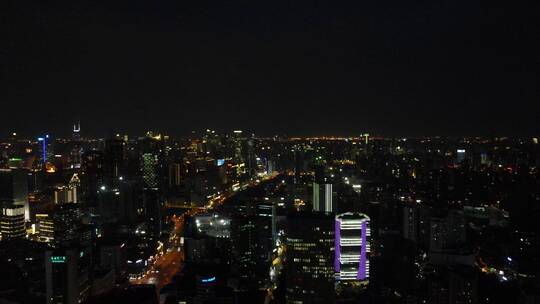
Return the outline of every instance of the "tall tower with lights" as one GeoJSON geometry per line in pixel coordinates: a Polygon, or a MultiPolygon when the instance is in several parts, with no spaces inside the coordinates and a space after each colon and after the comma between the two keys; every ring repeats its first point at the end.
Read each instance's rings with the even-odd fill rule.
{"type": "Polygon", "coordinates": [[[73,125],[73,131],[72,135],[74,140],[80,140],[80,132],[81,130],[80,121],[79,121],[73,125]]]}
{"type": "Polygon", "coordinates": [[[345,283],[351,282],[353,283],[366,282],[369,278],[369,266],[370,240],[371,236],[369,222],[371,221],[367,215],[360,213],[354,213],[350,212],[337,215],[335,218],[335,256],[334,265],[337,281],[345,283]]]}
{"type": "Polygon", "coordinates": [[[46,168],[47,158],[47,147],[49,139],[49,135],[46,135],[38,138],[37,137],[38,143],[41,143],[41,151],[43,170],[47,169],[46,168]]]}
{"type": "Polygon", "coordinates": [[[77,122],[77,123],[73,125],[72,138],[72,147],[70,155],[70,163],[73,169],[74,168],[80,168],[81,166],[82,149],[81,140],[81,130],[80,121],[77,122]]]}

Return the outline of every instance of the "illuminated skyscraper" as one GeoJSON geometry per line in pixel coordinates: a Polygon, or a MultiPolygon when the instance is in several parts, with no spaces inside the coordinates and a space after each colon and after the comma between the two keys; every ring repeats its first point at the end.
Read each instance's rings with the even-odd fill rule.
{"type": "Polygon", "coordinates": [[[54,200],[55,204],[72,203],[79,203],[78,190],[80,186],[80,181],[77,173],[72,176],[68,185],[57,188],[54,192],[54,200]]]}
{"type": "Polygon", "coordinates": [[[165,137],[159,134],[155,134],[148,131],[146,137],[142,138],[138,143],[141,152],[139,165],[142,178],[143,193],[142,197],[145,221],[150,233],[150,238],[157,240],[161,233],[163,225],[163,212],[164,204],[163,193],[167,185],[166,181],[162,179],[168,177],[164,168],[163,162],[165,157],[163,145],[165,137]]]}
{"type": "Polygon", "coordinates": [[[45,135],[47,136],[39,137],[37,140],[39,141],[37,142],[41,144],[41,154],[43,170],[47,169],[46,168],[47,156],[48,158],[47,149],[49,139],[49,135],[45,135]]]}
{"type": "Polygon", "coordinates": [[[7,240],[19,238],[23,238],[26,234],[25,229],[24,210],[24,206],[9,204],[1,207],[0,222],[0,233],[3,240],[7,240]]]}
{"type": "Polygon", "coordinates": [[[30,214],[28,200],[28,172],[23,169],[0,169],[0,202],[10,203],[11,204],[20,205],[24,207],[24,214],[25,220],[30,220],[30,214]]]}
{"type": "Polygon", "coordinates": [[[330,183],[321,183],[313,182],[313,195],[312,199],[313,207],[313,211],[318,212],[333,213],[336,209],[336,205],[335,207],[333,196],[333,185],[330,183]]]}
{"type": "Polygon", "coordinates": [[[54,222],[52,218],[49,214],[43,213],[41,214],[36,214],[36,219],[38,232],[38,237],[40,242],[43,242],[48,243],[53,241],[54,239],[54,222]]]}
{"type": "Polygon", "coordinates": [[[70,153],[70,164],[72,168],[80,168],[81,164],[81,157],[82,153],[81,142],[81,137],[80,130],[81,132],[80,122],[75,123],[73,126],[72,141],[72,145],[70,153]]]}
{"type": "Polygon", "coordinates": [[[73,125],[73,139],[78,140],[80,140],[81,137],[80,134],[81,129],[80,122],[79,120],[77,123],[73,125]]]}
{"type": "Polygon", "coordinates": [[[334,295],[334,217],[329,215],[318,213],[301,213],[290,215],[287,219],[287,225],[285,230],[286,258],[285,274],[286,282],[286,299],[287,303],[333,303],[334,295]]]}
{"type": "Polygon", "coordinates": [[[369,217],[360,213],[346,213],[335,216],[335,257],[334,264],[337,281],[366,281],[369,277],[369,270],[370,236],[369,217]]]}
{"type": "Polygon", "coordinates": [[[144,153],[141,157],[141,165],[142,177],[145,189],[157,189],[159,185],[158,168],[158,155],[151,153],[144,153]]]}

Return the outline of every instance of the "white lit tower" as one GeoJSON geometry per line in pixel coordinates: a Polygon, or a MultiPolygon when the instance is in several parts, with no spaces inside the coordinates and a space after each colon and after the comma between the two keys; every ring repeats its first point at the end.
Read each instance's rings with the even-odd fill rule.
{"type": "Polygon", "coordinates": [[[317,212],[332,213],[336,211],[336,207],[334,197],[333,184],[325,179],[323,183],[315,182],[313,184],[312,201],[313,207],[313,211],[317,212]]]}
{"type": "Polygon", "coordinates": [[[81,136],[80,132],[81,130],[80,121],[73,125],[72,138],[72,148],[70,154],[70,164],[72,168],[80,168],[81,166],[82,153],[81,136]]]}
{"type": "Polygon", "coordinates": [[[81,137],[80,134],[81,129],[80,122],[79,120],[77,123],[73,125],[73,133],[72,135],[74,140],[80,140],[81,137]]]}

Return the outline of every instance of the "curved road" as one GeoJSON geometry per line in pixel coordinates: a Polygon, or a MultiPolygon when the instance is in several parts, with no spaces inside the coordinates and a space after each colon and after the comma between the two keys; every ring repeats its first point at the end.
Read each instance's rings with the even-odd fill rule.
{"type": "MultiPolygon", "coordinates": [[[[205,208],[194,208],[179,216],[174,215],[172,219],[175,224],[170,239],[170,248],[167,250],[162,250],[156,254],[156,259],[148,268],[142,278],[130,281],[132,285],[143,284],[154,284],[158,293],[161,289],[172,281],[172,278],[182,270],[183,264],[185,258],[183,249],[180,243],[180,239],[183,234],[186,216],[193,216],[199,213],[206,211],[224,203],[229,198],[237,192],[232,190],[224,193],[209,200],[205,208]]],[[[257,186],[260,182],[269,180],[279,176],[276,173],[257,180],[251,181],[238,188],[242,190],[250,187],[257,186]]]]}

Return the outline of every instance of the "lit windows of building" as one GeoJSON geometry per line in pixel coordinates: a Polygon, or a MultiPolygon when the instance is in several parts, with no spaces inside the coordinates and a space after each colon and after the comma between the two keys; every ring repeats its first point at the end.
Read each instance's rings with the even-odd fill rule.
{"type": "Polygon", "coordinates": [[[370,240],[371,236],[369,224],[369,217],[360,213],[346,213],[335,216],[335,258],[334,263],[337,281],[364,281],[369,279],[369,266],[370,240]]]}
{"type": "Polygon", "coordinates": [[[287,303],[332,303],[334,296],[334,269],[333,265],[334,257],[334,217],[327,215],[318,213],[300,213],[291,215],[287,218],[286,237],[286,256],[287,264],[285,269],[286,275],[286,299],[287,303]]]}
{"type": "Polygon", "coordinates": [[[0,232],[3,240],[7,240],[20,238],[24,238],[26,234],[25,227],[25,207],[20,205],[7,204],[7,205],[2,206],[2,212],[0,216],[0,232]]]}
{"type": "Polygon", "coordinates": [[[40,242],[44,242],[48,243],[53,241],[54,239],[54,223],[53,219],[48,215],[50,214],[36,214],[37,229],[38,239],[40,242]]]}

